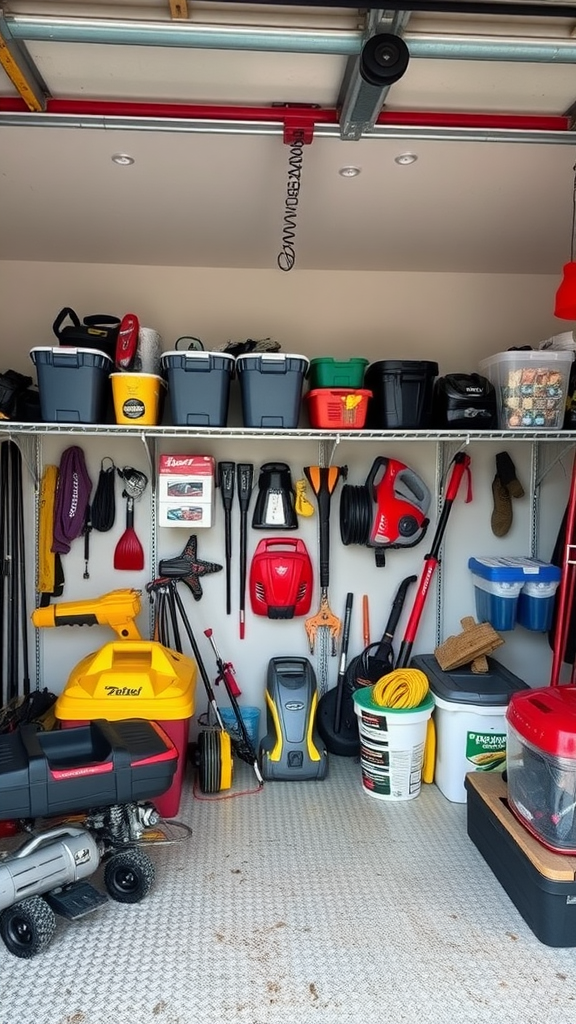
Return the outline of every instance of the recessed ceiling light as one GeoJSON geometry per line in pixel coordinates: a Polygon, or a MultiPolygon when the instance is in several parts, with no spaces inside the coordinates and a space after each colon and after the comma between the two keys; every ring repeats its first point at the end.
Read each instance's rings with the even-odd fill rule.
{"type": "Polygon", "coordinates": [[[357,176],[361,173],[361,168],[354,166],[346,166],[341,168],[340,168],[338,172],[341,176],[349,178],[357,176]]]}
{"type": "Polygon", "coordinates": [[[133,157],[123,153],[118,153],[111,156],[112,162],[121,166],[127,166],[131,165],[135,162],[133,157]]]}
{"type": "Polygon", "coordinates": [[[412,153],[403,153],[394,158],[396,163],[400,165],[408,165],[412,164],[417,161],[418,157],[412,153]]]}

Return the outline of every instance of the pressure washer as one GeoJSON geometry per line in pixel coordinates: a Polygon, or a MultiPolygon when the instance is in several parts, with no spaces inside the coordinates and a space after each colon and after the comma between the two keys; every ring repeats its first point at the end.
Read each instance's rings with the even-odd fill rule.
{"type": "Polygon", "coordinates": [[[323,780],[328,772],[328,754],[316,729],[315,720],[318,700],[315,672],[308,659],[297,657],[277,657],[270,660],[267,672],[266,702],[268,733],[260,744],[260,757],[262,774],[265,780],[323,780]]]}

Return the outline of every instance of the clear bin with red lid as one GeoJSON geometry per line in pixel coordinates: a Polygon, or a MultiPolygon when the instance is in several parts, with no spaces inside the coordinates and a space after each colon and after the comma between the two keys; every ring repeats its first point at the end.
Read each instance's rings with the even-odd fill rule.
{"type": "Polygon", "coordinates": [[[506,712],[507,726],[507,778],[509,806],[519,820],[537,839],[550,849],[562,853],[576,854],[576,686],[564,686],[540,688],[513,694],[506,712]]]}

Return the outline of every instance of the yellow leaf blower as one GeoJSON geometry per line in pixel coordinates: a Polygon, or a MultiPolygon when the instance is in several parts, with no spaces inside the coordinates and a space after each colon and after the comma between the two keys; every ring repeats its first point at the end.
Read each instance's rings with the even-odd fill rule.
{"type": "Polygon", "coordinates": [[[140,591],[133,589],[117,589],[98,598],[79,601],[63,602],[35,609],[31,616],[34,627],[53,627],[67,625],[109,625],[120,639],[137,640],[142,639],[135,620],[141,609],[140,591]]]}

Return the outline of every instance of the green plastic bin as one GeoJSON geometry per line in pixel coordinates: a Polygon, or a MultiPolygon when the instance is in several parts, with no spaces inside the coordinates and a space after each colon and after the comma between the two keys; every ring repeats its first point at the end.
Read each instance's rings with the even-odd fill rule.
{"type": "Polygon", "coordinates": [[[331,357],[320,357],[311,360],[307,376],[311,389],[322,388],[362,388],[365,369],[370,360],[362,358],[352,358],[346,361],[338,361],[331,357]]]}

